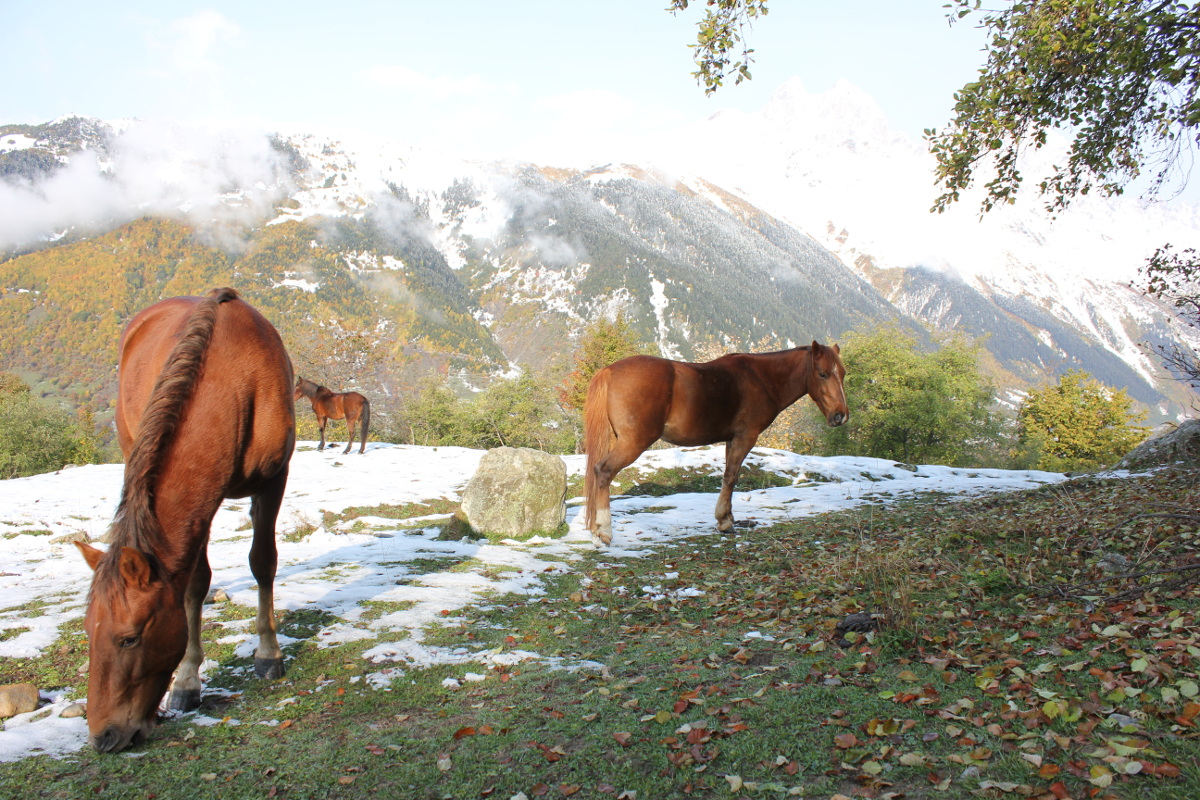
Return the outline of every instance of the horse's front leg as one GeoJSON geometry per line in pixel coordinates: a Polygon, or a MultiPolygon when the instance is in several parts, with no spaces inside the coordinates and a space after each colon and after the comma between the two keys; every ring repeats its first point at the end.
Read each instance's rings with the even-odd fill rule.
{"type": "Polygon", "coordinates": [[[207,541],[201,548],[184,597],[184,603],[188,635],[187,646],[184,657],[177,668],[168,697],[168,709],[186,712],[200,707],[202,686],[199,676],[199,670],[204,657],[201,639],[201,621],[202,607],[211,582],[211,570],[207,556],[207,541]]]}
{"type": "Polygon", "coordinates": [[[734,525],[734,518],[732,514],[732,495],[744,460],[754,445],[757,439],[757,434],[750,437],[736,437],[726,443],[726,461],[722,485],[716,506],[715,513],[718,530],[723,533],[731,530],[734,525]]]}
{"type": "Polygon", "coordinates": [[[320,435],[320,441],[318,450],[322,452],[326,444],[325,435],[325,430],[328,419],[328,417],[318,415],[317,417],[320,435]]]}
{"type": "Polygon", "coordinates": [[[258,588],[258,608],[256,620],[256,632],[260,638],[255,654],[255,673],[259,678],[274,679],[281,677],[284,673],[283,655],[277,637],[273,601],[273,585],[276,573],[278,556],[275,537],[276,521],[283,497],[288,471],[286,465],[279,475],[272,479],[267,487],[251,500],[251,517],[253,529],[253,541],[250,554],[250,566],[258,588]]]}
{"type": "Polygon", "coordinates": [[[354,443],[357,418],[352,418],[347,414],[348,441],[343,454],[349,454],[354,443]]]}

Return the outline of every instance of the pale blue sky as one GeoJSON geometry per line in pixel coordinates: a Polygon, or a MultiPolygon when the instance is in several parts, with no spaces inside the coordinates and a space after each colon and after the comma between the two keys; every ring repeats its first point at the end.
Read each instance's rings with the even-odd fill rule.
{"type": "Polygon", "coordinates": [[[567,149],[630,138],[700,120],[723,107],[757,111],[781,82],[798,75],[809,91],[822,92],[843,77],[876,99],[894,128],[918,139],[923,128],[943,125],[950,118],[953,92],[975,76],[984,59],[982,34],[969,23],[948,26],[941,0],[863,0],[845,5],[812,0],[772,0],[770,13],[748,35],[756,53],[754,80],[707,97],[693,78],[690,50],[703,0],[678,18],[665,11],[666,0],[548,0],[370,1],[264,3],[246,0],[199,3],[176,0],[101,3],[64,0],[43,3],[0,1],[0,67],[6,83],[0,98],[0,123],[40,123],[69,112],[103,118],[245,121],[264,128],[355,129],[448,149],[460,155],[533,157],[531,150],[558,144],[567,149]]]}

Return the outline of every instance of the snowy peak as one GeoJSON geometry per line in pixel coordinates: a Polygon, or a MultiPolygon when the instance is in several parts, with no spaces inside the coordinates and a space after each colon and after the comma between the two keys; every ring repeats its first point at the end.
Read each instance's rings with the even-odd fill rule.
{"type": "Polygon", "coordinates": [[[847,82],[815,95],[795,80],[784,83],[760,112],[715,114],[661,161],[616,161],[574,170],[519,163],[476,163],[377,137],[307,132],[263,134],[187,130],[143,123],[112,125],[72,117],[44,126],[0,126],[0,249],[11,253],[79,240],[149,214],[183,220],[239,257],[263,238],[307,237],[314,256],[260,267],[277,271],[267,286],[306,293],[306,307],[346,302],[333,294],[352,291],[382,310],[404,306],[402,326],[380,316],[367,327],[421,333],[422,342],[470,349],[476,359],[503,352],[497,371],[518,364],[538,368],[562,362],[580,328],[593,317],[623,309],[667,355],[687,359],[713,345],[741,349],[777,342],[836,339],[852,328],[896,320],[916,331],[958,329],[984,340],[1010,389],[1039,384],[1075,366],[1123,389],[1164,416],[1175,416],[1191,402],[1145,352],[1145,344],[1189,340],[1166,309],[1128,288],[1142,260],[1161,243],[1200,244],[1197,212],[1184,205],[1149,205],[1126,199],[1084,198],[1052,221],[1035,201],[978,218],[969,200],[945,214],[930,214],[932,161],[922,145],[892,131],[875,102],[847,82]]]}

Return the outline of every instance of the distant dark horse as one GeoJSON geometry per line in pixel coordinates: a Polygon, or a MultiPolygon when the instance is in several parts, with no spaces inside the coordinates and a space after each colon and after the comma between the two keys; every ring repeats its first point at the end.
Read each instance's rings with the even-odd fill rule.
{"type": "Polygon", "coordinates": [[[590,383],[585,406],[585,445],[588,458],[585,479],[586,508],[585,523],[597,546],[611,544],[610,484],[614,477],[659,438],[676,445],[695,446],[726,442],[726,465],[715,514],[720,532],[730,531],[734,523],[731,507],[732,494],[743,460],[778,414],[808,393],[833,427],[843,424],[849,417],[843,386],[845,371],[838,346],[826,347],[814,342],[808,346],[768,354],[730,354],[706,363],[693,364],[649,356],[628,357],[598,371],[590,383]]]}
{"type": "Polygon", "coordinates": [[[285,489],[294,442],[294,407],[291,363],[275,328],[231,289],[219,289],[201,297],[174,297],[151,306],[133,317],[121,336],[116,422],[118,439],[126,460],[122,493],[105,552],[80,542],[79,547],[94,572],[84,625],[89,638],[88,723],[91,744],[100,752],[114,752],[145,740],[156,723],[157,708],[175,672],[168,705],[187,711],[200,706],[201,606],[212,578],[207,553],[211,522],[223,499],[251,496],[252,541],[249,562],[258,587],[256,674],[276,678],[283,673],[283,659],[275,631],[273,589],[277,561],[275,523],[285,489]]]}
{"type": "Polygon", "coordinates": [[[325,443],[325,427],[329,419],[346,419],[348,428],[348,442],[344,453],[350,453],[355,436],[355,427],[361,417],[362,431],[360,454],[364,452],[367,439],[370,415],[370,406],[367,398],[356,392],[336,393],[307,379],[297,377],[294,398],[306,397],[310,400],[318,422],[321,437],[318,450],[323,450],[325,443]]]}

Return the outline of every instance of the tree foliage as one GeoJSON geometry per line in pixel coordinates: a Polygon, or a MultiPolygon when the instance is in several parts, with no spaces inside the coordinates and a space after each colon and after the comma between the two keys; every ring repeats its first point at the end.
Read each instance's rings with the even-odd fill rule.
{"type": "Polygon", "coordinates": [[[30,387],[17,375],[11,372],[0,372],[0,399],[6,399],[11,396],[30,393],[30,387]]]}
{"type": "Polygon", "coordinates": [[[58,470],[69,464],[99,463],[105,460],[89,414],[82,414],[78,423],[69,412],[35,397],[26,387],[25,391],[5,391],[0,394],[0,430],[4,430],[4,436],[0,438],[0,479],[23,477],[58,470]]]}
{"type": "Polygon", "coordinates": [[[575,452],[576,433],[567,414],[555,403],[555,391],[551,384],[528,373],[523,373],[515,379],[499,381],[483,391],[465,398],[457,394],[445,378],[428,377],[406,403],[404,413],[411,443],[430,446],[456,446],[484,449],[499,447],[528,447],[554,453],[575,452]]]}
{"type": "MultiPolygon", "coordinates": [[[[707,0],[704,17],[697,25],[698,30],[696,43],[688,46],[694,50],[694,61],[699,69],[692,74],[705,88],[706,94],[711,94],[721,87],[728,76],[733,75],[735,85],[752,78],[749,69],[753,51],[745,42],[745,32],[753,20],[768,13],[767,0],[707,0]]],[[[668,10],[676,14],[687,10],[690,4],[689,0],[672,0],[668,10]]]]}
{"type": "MultiPolygon", "coordinates": [[[[1143,273],[1146,281],[1146,289],[1149,293],[1174,305],[1178,314],[1185,324],[1194,328],[1200,325],[1200,263],[1195,250],[1190,248],[1176,253],[1169,244],[1159,248],[1147,263],[1143,273]]],[[[1151,344],[1150,348],[1158,354],[1167,370],[1178,379],[1187,382],[1193,389],[1200,388],[1200,357],[1184,338],[1180,337],[1174,341],[1160,344],[1151,344]]]]}
{"type": "Polygon", "coordinates": [[[845,388],[851,412],[849,422],[838,428],[823,428],[824,449],[827,453],[887,458],[909,463],[933,463],[957,466],[974,466],[998,462],[1003,421],[994,406],[994,388],[978,369],[979,345],[963,336],[949,336],[935,352],[921,352],[913,335],[887,326],[866,334],[850,333],[841,351],[847,373],[845,388]]]}
{"type": "Polygon", "coordinates": [[[1135,424],[1146,419],[1146,412],[1132,410],[1132,401],[1124,390],[1112,390],[1079,370],[1071,370],[1064,374],[1057,385],[1030,392],[1018,411],[1020,440],[1041,452],[1036,466],[1051,471],[1087,470],[1110,466],[1147,437],[1148,429],[1135,424]]]}
{"type": "MultiPolygon", "coordinates": [[[[986,63],[977,80],[965,85],[955,96],[955,117],[946,130],[925,132],[937,161],[936,175],[944,190],[933,208],[944,211],[972,182],[977,168],[989,160],[996,168],[981,206],[985,212],[998,203],[1012,203],[1022,180],[1019,160],[1024,151],[1043,147],[1051,130],[1068,128],[1071,141],[1068,159],[1038,185],[1050,210],[1064,209],[1073,198],[1096,189],[1107,195],[1118,194],[1149,165],[1154,169],[1151,194],[1181,176],[1200,123],[1200,5],[1166,0],[1022,0],[997,11],[984,11],[979,25],[991,31],[986,63]]],[[[981,0],[952,0],[952,19],[980,10],[981,0]]]]}
{"type": "Polygon", "coordinates": [[[585,402],[589,383],[596,372],[614,362],[633,355],[656,354],[654,346],[640,338],[625,315],[621,313],[611,320],[604,316],[591,323],[581,336],[574,358],[574,367],[559,388],[559,399],[565,408],[575,411],[582,411],[585,402]]]}

